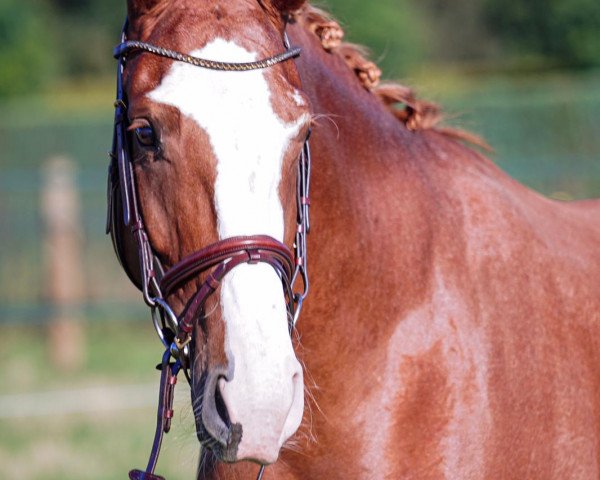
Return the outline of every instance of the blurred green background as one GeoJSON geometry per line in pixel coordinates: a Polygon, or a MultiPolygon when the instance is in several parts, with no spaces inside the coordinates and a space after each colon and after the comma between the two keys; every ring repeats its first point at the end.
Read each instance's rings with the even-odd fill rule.
{"type": "MultiPolygon", "coordinates": [[[[114,62],[111,55],[125,15],[125,0],[0,0],[0,303],[0,479],[123,479],[131,466],[144,466],[153,428],[157,374],[151,369],[162,353],[138,293],[128,283],[116,262],[109,239],[104,235],[106,155],[111,139],[114,62]],[[47,240],[50,228],[44,216],[48,161],[63,156],[74,162],[74,186],[80,202],[80,228],[74,233],[80,252],[79,300],[66,311],[53,304],[47,240]],[[79,329],[63,340],[81,346],[79,360],[66,367],[56,360],[55,319],[61,315],[74,319],[79,329]]],[[[442,103],[452,123],[482,134],[495,149],[494,160],[514,177],[543,193],[563,200],[600,196],[600,3],[596,0],[365,0],[330,0],[318,4],[332,11],[345,28],[348,40],[367,45],[387,76],[417,88],[422,96],[442,103]]],[[[179,390],[180,405],[173,432],[167,438],[159,470],[172,479],[191,478],[198,449],[185,384],[179,390]]]]}

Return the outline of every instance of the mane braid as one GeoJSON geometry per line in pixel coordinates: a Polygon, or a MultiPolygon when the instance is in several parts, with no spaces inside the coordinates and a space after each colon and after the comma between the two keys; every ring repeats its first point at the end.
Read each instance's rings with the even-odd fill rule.
{"type": "Polygon", "coordinates": [[[343,42],[344,32],[340,25],[329,13],[311,5],[307,4],[292,15],[294,19],[319,38],[324,49],[334,55],[341,57],[349,68],[353,71],[364,88],[378,97],[393,114],[401,122],[410,130],[434,130],[448,137],[481,147],[485,150],[492,150],[481,137],[461,129],[439,126],[444,116],[439,106],[434,103],[418,99],[413,89],[398,83],[388,82],[380,83],[381,71],[375,63],[368,59],[367,49],[359,45],[343,42]]]}

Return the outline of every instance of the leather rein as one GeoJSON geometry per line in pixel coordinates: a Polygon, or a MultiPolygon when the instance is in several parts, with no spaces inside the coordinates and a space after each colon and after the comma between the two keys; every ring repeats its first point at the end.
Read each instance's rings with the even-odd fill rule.
{"type": "MultiPolygon", "coordinates": [[[[300,48],[291,48],[286,35],[284,39],[285,52],[258,61],[243,63],[231,63],[203,59],[138,41],[126,40],[127,22],[122,30],[121,43],[114,49],[114,57],[118,60],[114,132],[108,179],[108,210],[106,231],[110,234],[117,257],[128,276],[142,292],[145,303],[150,307],[153,323],[159,337],[165,348],[161,364],[157,366],[161,373],[157,425],[152,449],[146,470],[131,470],[128,477],[133,480],[165,480],[154,473],[164,433],[169,432],[173,413],[173,396],[178,373],[183,370],[190,383],[190,346],[194,325],[204,316],[204,306],[208,297],[216,291],[225,275],[241,264],[265,263],[271,266],[281,278],[289,319],[290,334],[295,325],[309,290],[306,237],[310,229],[309,212],[309,196],[311,163],[309,142],[307,137],[298,161],[297,188],[297,224],[293,254],[287,246],[278,240],[266,235],[241,236],[223,239],[187,256],[165,271],[150,243],[138,203],[136,185],[127,134],[128,124],[127,110],[128,105],[123,83],[123,76],[129,54],[134,51],[150,53],[203,68],[233,72],[263,69],[300,56],[300,48]],[[207,271],[206,278],[188,303],[182,314],[178,317],[165,299],[207,271]],[[127,238],[136,247],[139,259],[136,265],[129,264],[123,248],[127,238]],[[294,288],[299,278],[302,284],[299,292],[294,288]]],[[[264,468],[262,464],[257,479],[262,478],[264,468]]]]}

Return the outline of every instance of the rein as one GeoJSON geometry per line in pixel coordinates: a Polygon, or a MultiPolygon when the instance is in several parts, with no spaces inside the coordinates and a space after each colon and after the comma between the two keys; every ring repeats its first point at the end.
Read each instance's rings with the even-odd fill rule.
{"type": "MultiPolygon", "coordinates": [[[[293,253],[285,244],[267,235],[242,236],[223,239],[187,256],[165,271],[149,241],[138,203],[135,178],[127,138],[128,119],[127,112],[128,105],[123,84],[123,74],[126,67],[128,54],[134,51],[146,52],[203,68],[232,72],[264,69],[299,56],[301,48],[291,48],[286,35],[284,39],[285,52],[255,62],[233,63],[208,60],[138,41],[126,40],[127,22],[122,30],[121,43],[114,49],[114,56],[118,61],[114,133],[108,179],[108,210],[106,231],[110,234],[116,254],[124,270],[132,281],[142,292],[145,303],[150,307],[153,323],[159,337],[165,348],[161,364],[157,366],[161,373],[156,433],[146,471],[133,470],[128,473],[131,480],[165,480],[154,473],[164,433],[169,432],[173,415],[174,390],[178,374],[182,369],[190,384],[190,346],[194,325],[203,316],[206,299],[216,291],[225,275],[241,264],[267,263],[280,276],[287,303],[290,333],[295,326],[309,289],[307,266],[306,236],[310,230],[309,211],[309,196],[311,163],[308,136],[305,142],[298,163],[297,186],[297,224],[293,253]],[[205,272],[207,276],[180,316],[176,315],[166,299],[178,290],[205,272]],[[138,262],[134,266],[128,263],[124,250],[127,240],[137,248],[138,262]],[[299,278],[302,284],[299,292],[294,288],[299,278]]],[[[265,466],[261,465],[257,480],[262,478],[265,466]]]]}

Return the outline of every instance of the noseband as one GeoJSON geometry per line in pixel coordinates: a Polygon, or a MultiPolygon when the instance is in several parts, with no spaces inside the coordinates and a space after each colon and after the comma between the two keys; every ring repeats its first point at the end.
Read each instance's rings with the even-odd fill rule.
{"type": "MultiPolygon", "coordinates": [[[[159,480],[164,478],[154,474],[163,434],[168,432],[173,414],[173,394],[178,372],[183,370],[189,383],[190,354],[189,347],[195,323],[203,316],[206,300],[219,286],[225,275],[237,266],[244,264],[266,263],[274,269],[281,279],[286,300],[290,331],[295,325],[308,292],[306,235],[309,231],[309,195],[311,162],[308,137],[305,142],[298,163],[297,188],[297,225],[293,255],[288,247],[277,239],[264,235],[241,236],[223,239],[187,256],[165,271],[149,241],[138,203],[135,179],[127,137],[128,122],[126,97],[123,84],[123,77],[128,54],[134,51],[146,52],[207,69],[235,72],[263,69],[300,56],[300,48],[290,48],[286,35],[284,42],[286,48],[284,52],[259,61],[243,63],[232,63],[207,60],[138,41],[126,40],[127,23],[123,30],[121,42],[115,49],[114,56],[118,61],[114,132],[108,180],[108,203],[107,230],[110,234],[117,257],[132,282],[142,291],[144,300],[151,309],[154,326],[166,350],[160,367],[161,373],[157,426],[152,450],[146,471],[132,470],[128,476],[133,480],[159,480]],[[180,316],[176,315],[166,299],[202,274],[206,277],[180,316]],[[126,244],[135,245],[139,261],[132,266],[128,261],[124,250],[126,244]],[[299,292],[294,287],[299,277],[302,284],[299,292]]],[[[259,480],[264,470],[262,465],[259,474],[259,480]]]]}

